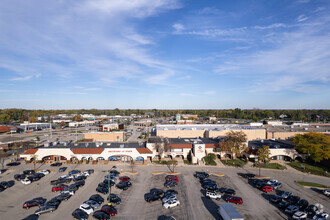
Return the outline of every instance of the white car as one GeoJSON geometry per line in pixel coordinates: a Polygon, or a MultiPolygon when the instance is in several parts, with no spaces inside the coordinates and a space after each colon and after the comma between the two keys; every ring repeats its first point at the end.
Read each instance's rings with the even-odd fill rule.
{"type": "Polygon", "coordinates": [[[70,194],[71,196],[75,194],[75,192],[73,191],[61,191],[60,195],[61,194],[70,194]]]}
{"type": "Polygon", "coordinates": [[[297,213],[296,211],[292,217],[294,219],[307,219],[307,213],[301,211],[297,211],[297,213]]]}
{"type": "Polygon", "coordinates": [[[330,190],[329,189],[325,189],[324,191],[323,189],[323,194],[327,196],[330,196],[330,190]]]}
{"type": "Polygon", "coordinates": [[[21,182],[23,184],[28,185],[26,184],[31,184],[31,181],[28,179],[22,179],[21,182]]]}
{"type": "Polygon", "coordinates": [[[272,179],[270,180],[265,184],[270,185],[271,185],[278,182],[278,180],[272,179]]]}
{"type": "Polygon", "coordinates": [[[217,200],[221,199],[221,195],[216,192],[208,191],[206,193],[206,197],[209,198],[216,199],[217,200]]]}
{"type": "Polygon", "coordinates": [[[73,175],[63,175],[59,178],[63,178],[62,179],[64,178],[73,179],[76,177],[73,175]]]}
{"type": "Polygon", "coordinates": [[[320,212],[316,214],[313,218],[313,220],[324,220],[328,219],[329,215],[328,213],[324,212],[320,212]]]}
{"type": "Polygon", "coordinates": [[[163,204],[163,206],[167,209],[173,208],[174,207],[180,205],[180,202],[177,200],[172,200],[168,201],[168,202],[163,204]]]}
{"type": "Polygon", "coordinates": [[[176,200],[177,199],[176,194],[172,194],[174,195],[164,197],[163,199],[162,197],[162,202],[165,203],[166,203],[171,200],[176,200]]]}
{"type": "Polygon", "coordinates": [[[79,208],[85,212],[89,215],[89,214],[93,213],[94,210],[93,209],[90,205],[86,204],[81,204],[79,208]]]}
{"type": "Polygon", "coordinates": [[[79,173],[77,176],[77,177],[80,176],[87,176],[85,177],[89,176],[89,173],[87,172],[81,172],[83,173],[79,173]]]}
{"type": "Polygon", "coordinates": [[[47,170],[42,170],[38,172],[41,173],[45,175],[48,175],[50,172],[47,170]]]}

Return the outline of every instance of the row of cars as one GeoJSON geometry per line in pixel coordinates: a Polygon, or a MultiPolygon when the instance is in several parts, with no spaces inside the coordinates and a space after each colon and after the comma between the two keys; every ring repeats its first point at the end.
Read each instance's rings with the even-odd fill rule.
{"type": "MultiPolygon", "coordinates": [[[[117,213],[117,209],[112,204],[121,204],[121,199],[115,194],[111,194],[107,199],[109,203],[105,205],[103,205],[101,209],[94,212],[94,210],[100,207],[104,200],[99,194],[96,194],[92,196],[88,200],[81,204],[79,208],[75,210],[72,214],[73,217],[80,220],[87,219],[89,215],[93,213],[93,217],[96,219],[104,219],[102,220],[110,219],[111,216],[115,216],[117,213]],[[98,198],[98,201],[96,203],[92,201],[93,199],[92,197],[98,198]]],[[[116,186],[121,189],[125,190],[132,185],[128,176],[119,177],[119,172],[115,170],[110,170],[108,175],[104,176],[104,181],[98,184],[96,191],[104,194],[108,194],[111,186],[115,185],[116,180],[120,178],[120,182],[116,186]]]]}
{"type": "MultiPolygon", "coordinates": [[[[173,208],[174,207],[180,205],[180,202],[177,197],[178,192],[175,190],[170,189],[165,192],[160,189],[154,188],[144,195],[144,197],[145,201],[150,203],[151,202],[159,200],[163,201],[162,202],[162,206],[167,209],[173,208]]],[[[165,180],[164,187],[168,188],[171,187],[175,187],[179,181],[178,177],[174,175],[166,175],[165,180]]]]}
{"type": "Polygon", "coordinates": [[[231,203],[238,204],[243,204],[243,200],[241,197],[235,196],[237,192],[233,189],[227,188],[218,188],[217,183],[213,180],[209,178],[209,174],[205,172],[195,172],[194,177],[199,178],[201,185],[204,190],[206,190],[205,195],[208,199],[209,198],[220,200],[222,197],[220,193],[223,193],[227,195],[225,199],[224,200],[231,203]]]}
{"type": "Polygon", "coordinates": [[[9,188],[15,185],[15,181],[11,180],[9,181],[4,181],[0,182],[0,192],[1,192],[7,189],[8,188],[9,188]]]}
{"type": "Polygon", "coordinates": [[[27,185],[33,183],[31,182],[39,181],[41,178],[50,173],[50,170],[41,170],[37,172],[36,172],[33,170],[24,170],[22,174],[16,174],[14,175],[14,179],[21,182],[22,184],[27,185]]]}
{"type": "MultiPolygon", "coordinates": [[[[295,219],[307,219],[324,220],[328,218],[328,214],[322,211],[318,205],[309,204],[308,200],[302,199],[298,195],[293,195],[293,193],[288,191],[284,191],[281,195],[273,195],[270,200],[270,201],[280,209],[284,211],[290,218],[295,219]]],[[[255,179],[249,178],[250,184],[261,190],[266,193],[277,190],[283,185],[277,180],[273,179],[255,179]]]]}

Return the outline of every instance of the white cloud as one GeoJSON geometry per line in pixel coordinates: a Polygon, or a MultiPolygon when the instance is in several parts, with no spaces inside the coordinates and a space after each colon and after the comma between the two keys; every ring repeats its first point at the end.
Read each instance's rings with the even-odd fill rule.
{"type": "Polygon", "coordinates": [[[310,18],[308,17],[305,16],[305,15],[301,15],[297,17],[296,21],[298,22],[302,22],[310,18]]]}
{"type": "Polygon", "coordinates": [[[287,27],[287,25],[282,23],[276,23],[266,26],[254,26],[255,29],[265,30],[266,29],[271,29],[276,28],[287,27]]]}
{"type": "Polygon", "coordinates": [[[195,94],[187,93],[180,93],[180,96],[191,97],[195,97],[196,95],[195,94]]]}
{"type": "Polygon", "coordinates": [[[32,75],[24,76],[16,77],[9,79],[12,81],[27,81],[33,79],[31,78],[36,78],[36,79],[40,77],[42,75],[40,74],[34,74],[36,75],[32,75]]]}
{"type": "Polygon", "coordinates": [[[214,95],[215,93],[215,91],[213,90],[207,90],[209,91],[205,91],[204,94],[207,95],[214,95]]]}
{"type": "Polygon", "coordinates": [[[181,23],[177,23],[172,26],[175,30],[175,32],[180,32],[185,29],[184,25],[180,24],[181,23]]]}

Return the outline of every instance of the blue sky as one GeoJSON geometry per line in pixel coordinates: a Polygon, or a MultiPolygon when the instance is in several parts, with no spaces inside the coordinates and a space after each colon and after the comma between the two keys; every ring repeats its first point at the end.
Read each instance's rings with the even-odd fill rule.
{"type": "Polygon", "coordinates": [[[215,109],[236,108],[290,109],[297,108],[330,109],[330,1],[326,0],[240,0],[234,1],[202,0],[96,0],[90,1],[56,0],[52,1],[34,0],[1,0],[0,8],[0,108],[58,109],[85,108],[141,108],[177,109],[187,108],[200,109],[211,108],[215,109]]]}

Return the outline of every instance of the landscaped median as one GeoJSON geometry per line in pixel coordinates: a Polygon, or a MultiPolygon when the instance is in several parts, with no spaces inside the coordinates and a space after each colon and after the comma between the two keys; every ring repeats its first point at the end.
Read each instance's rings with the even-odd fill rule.
{"type": "MultiPolygon", "coordinates": [[[[280,164],[276,163],[264,163],[266,164],[261,164],[261,168],[276,169],[283,170],[287,169],[286,167],[280,164]]],[[[255,166],[259,168],[259,166],[258,164],[255,166]]]]}
{"type": "Polygon", "coordinates": [[[319,188],[324,189],[328,187],[322,184],[310,182],[299,181],[295,181],[297,184],[302,186],[306,188],[313,188],[311,187],[315,188],[319,188]]]}
{"type": "Polygon", "coordinates": [[[231,166],[241,167],[245,165],[246,163],[245,161],[238,159],[235,160],[231,159],[229,160],[221,160],[221,161],[224,165],[231,166]]]}
{"type": "Polygon", "coordinates": [[[325,177],[330,177],[330,169],[327,167],[319,165],[318,164],[312,165],[308,163],[291,162],[291,163],[287,164],[294,168],[302,172],[308,173],[316,175],[327,176],[325,177]]]}
{"type": "Polygon", "coordinates": [[[178,172],[152,172],[152,175],[158,175],[162,174],[173,175],[178,175],[182,173],[178,172]]]}

